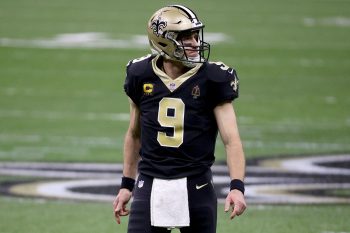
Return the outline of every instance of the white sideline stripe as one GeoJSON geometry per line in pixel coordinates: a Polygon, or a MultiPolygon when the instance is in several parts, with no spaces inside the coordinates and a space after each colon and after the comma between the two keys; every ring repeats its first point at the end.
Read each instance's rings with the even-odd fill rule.
{"type": "Polygon", "coordinates": [[[76,169],[89,171],[94,170],[99,170],[103,171],[108,170],[122,170],[123,166],[122,164],[116,164],[84,163],[60,163],[38,162],[0,162],[0,168],[12,168],[14,167],[24,169],[52,169],[50,170],[58,169],[62,170],[66,169],[67,170],[71,169],[72,170],[76,169]]]}
{"type": "MultiPolygon", "coordinates": [[[[99,174],[87,172],[93,170],[98,170],[100,174],[104,177],[110,173],[105,170],[114,171],[122,171],[122,164],[95,164],[73,163],[39,163],[33,162],[29,163],[25,162],[0,162],[0,174],[18,174],[39,176],[46,176],[46,172],[50,177],[55,171],[58,175],[66,172],[74,178],[75,172],[69,171],[77,169],[86,171],[82,176],[90,177],[90,175],[96,176],[99,174]],[[39,173],[36,171],[41,170],[39,173]]],[[[289,171],[295,174],[319,174],[342,175],[350,175],[350,168],[337,168],[325,167],[321,165],[322,163],[346,161],[350,161],[350,154],[346,154],[342,155],[319,156],[293,159],[276,159],[266,160],[264,161],[280,164],[281,167],[269,167],[267,162],[264,167],[252,166],[247,166],[247,172],[264,172],[268,173],[275,172],[285,172],[289,171]]],[[[212,166],[213,172],[227,174],[228,172],[226,165],[215,165],[212,166]]],[[[215,178],[217,183],[227,182],[228,177],[215,175],[215,178]]],[[[246,181],[250,183],[257,182],[256,177],[248,177],[246,181]]],[[[280,178],[275,178],[274,181],[279,181],[280,178]]],[[[263,181],[263,178],[259,178],[259,181],[263,181]]],[[[294,178],[289,178],[287,179],[294,180],[294,178]]],[[[270,182],[273,178],[269,178],[270,182]]],[[[288,178],[283,178],[284,180],[288,178]]]]}
{"type": "Polygon", "coordinates": [[[40,159],[44,158],[47,154],[53,153],[66,154],[64,155],[80,156],[87,155],[91,146],[89,145],[85,147],[70,146],[66,145],[54,146],[37,146],[33,145],[31,146],[16,146],[10,150],[0,150],[0,159],[1,157],[10,158],[16,158],[14,157],[23,158],[40,159]]]}
{"type": "Polygon", "coordinates": [[[0,174],[4,175],[23,176],[39,177],[56,178],[108,178],[113,177],[117,174],[122,172],[122,164],[93,164],[71,163],[35,163],[17,162],[13,163],[9,162],[2,162],[0,165],[0,174]],[[91,172],[91,170],[95,170],[100,172],[91,172]],[[107,171],[115,171],[113,172],[105,172],[107,171]],[[80,171],[73,171],[78,170],[80,171]]]}
{"type": "MultiPolygon", "coordinates": [[[[66,163],[27,163],[18,162],[14,163],[10,162],[0,163],[0,174],[4,175],[25,176],[39,177],[56,178],[96,178],[100,179],[113,177],[117,174],[122,172],[123,164],[88,164],[72,163],[74,164],[66,163]],[[99,171],[97,172],[91,172],[91,170],[99,171]],[[80,171],[73,171],[78,170],[80,171]]],[[[288,180],[291,182],[297,182],[299,178],[278,177],[274,178],[270,177],[256,177],[252,176],[246,178],[245,182],[248,184],[252,183],[267,182],[280,182],[288,180]]],[[[215,184],[226,184],[230,182],[229,176],[225,175],[214,175],[213,180],[215,184]]],[[[224,165],[214,165],[212,168],[213,172],[224,172],[224,174],[228,174],[227,167],[224,165]]],[[[253,171],[258,170],[254,167],[248,167],[248,171],[253,171]]],[[[271,172],[271,170],[267,170],[266,172],[271,172]]]]}
{"type": "MultiPolygon", "coordinates": [[[[108,48],[123,49],[144,49],[149,47],[148,37],[145,35],[133,35],[128,38],[124,39],[112,39],[107,33],[89,32],[79,33],[59,34],[52,38],[48,39],[31,39],[33,40],[24,39],[0,38],[0,47],[24,47],[33,48],[54,49],[61,48],[72,49],[76,48],[91,49],[104,49],[108,48]]],[[[213,44],[228,41],[228,40],[233,41],[229,37],[222,33],[206,33],[205,38],[208,42],[213,44]]]]}
{"type": "Polygon", "coordinates": [[[92,121],[95,120],[102,120],[123,121],[129,121],[129,113],[100,113],[88,112],[84,113],[80,112],[69,112],[47,111],[35,111],[13,110],[6,110],[2,109],[4,110],[0,110],[0,118],[10,117],[13,118],[28,118],[47,119],[51,120],[66,119],[79,119],[92,121]]]}
{"type": "Polygon", "coordinates": [[[84,178],[109,178],[116,174],[112,173],[108,173],[78,172],[72,172],[64,171],[60,172],[56,171],[44,171],[40,170],[34,171],[36,170],[29,171],[31,170],[13,169],[3,169],[0,173],[0,174],[4,175],[19,176],[36,177],[55,178],[77,178],[75,179],[84,178]]]}
{"type": "Polygon", "coordinates": [[[291,159],[286,159],[281,161],[281,165],[284,169],[295,172],[300,172],[308,174],[321,174],[344,175],[350,175],[350,168],[340,168],[326,167],[321,165],[322,163],[333,162],[339,162],[350,161],[350,155],[348,154],[343,154],[345,155],[340,155],[334,156],[330,155],[326,156],[311,157],[291,159]]]}
{"type": "Polygon", "coordinates": [[[247,172],[252,171],[280,173],[286,173],[290,172],[292,174],[315,174],[326,175],[324,174],[333,175],[343,175],[345,176],[350,175],[350,168],[342,168],[322,166],[323,163],[336,162],[345,162],[350,161],[350,154],[344,154],[340,155],[328,155],[308,157],[298,158],[284,158],[268,159],[264,160],[260,166],[247,166],[247,172]]]}
{"type": "MultiPolygon", "coordinates": [[[[248,198],[251,197],[255,197],[249,202],[254,203],[258,203],[262,202],[267,203],[296,203],[300,204],[319,203],[337,203],[341,202],[346,203],[350,203],[350,198],[340,197],[325,197],[311,196],[306,194],[302,194],[290,193],[287,191],[306,190],[321,189],[325,190],[334,189],[350,189],[350,183],[334,183],[330,184],[314,183],[312,184],[289,184],[257,185],[250,185],[245,194],[248,198]]],[[[228,187],[221,190],[222,193],[228,193],[228,187]]]]}

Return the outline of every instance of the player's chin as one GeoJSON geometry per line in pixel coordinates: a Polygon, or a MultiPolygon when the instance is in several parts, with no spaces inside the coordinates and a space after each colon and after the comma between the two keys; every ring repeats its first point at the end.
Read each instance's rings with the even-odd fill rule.
{"type": "Polygon", "coordinates": [[[186,54],[189,59],[194,59],[198,58],[199,55],[198,52],[190,52],[186,53],[186,54]]]}

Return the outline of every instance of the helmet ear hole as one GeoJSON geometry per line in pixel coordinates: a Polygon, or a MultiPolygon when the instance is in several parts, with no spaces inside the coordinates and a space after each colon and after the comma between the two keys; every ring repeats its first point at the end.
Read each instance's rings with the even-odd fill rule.
{"type": "Polygon", "coordinates": [[[163,47],[166,47],[168,45],[162,42],[158,42],[159,45],[163,47]]]}

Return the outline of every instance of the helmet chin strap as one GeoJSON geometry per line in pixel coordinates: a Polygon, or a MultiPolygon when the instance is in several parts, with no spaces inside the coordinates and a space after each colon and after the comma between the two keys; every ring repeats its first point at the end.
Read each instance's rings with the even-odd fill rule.
{"type": "Polygon", "coordinates": [[[181,60],[182,64],[186,66],[187,67],[191,68],[195,67],[199,62],[200,64],[200,57],[199,55],[195,57],[188,57],[187,60],[181,60]]]}
{"type": "Polygon", "coordinates": [[[187,59],[179,59],[171,57],[163,52],[159,53],[157,54],[159,54],[165,58],[165,59],[174,61],[175,62],[181,63],[182,64],[186,67],[191,68],[195,67],[199,62],[197,62],[201,59],[200,58],[199,56],[195,58],[186,60],[187,59]]]}
{"type": "Polygon", "coordinates": [[[180,49],[179,45],[180,45],[177,41],[177,46],[178,46],[176,51],[174,53],[174,57],[176,58],[172,58],[172,59],[182,63],[185,66],[191,68],[195,67],[197,64],[198,62],[199,64],[201,59],[199,54],[195,57],[190,57],[186,56],[186,54],[185,50],[183,46],[180,49]]]}

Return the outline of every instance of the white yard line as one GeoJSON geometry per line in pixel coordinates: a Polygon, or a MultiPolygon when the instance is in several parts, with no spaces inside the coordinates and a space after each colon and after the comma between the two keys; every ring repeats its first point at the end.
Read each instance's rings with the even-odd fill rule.
{"type": "Polygon", "coordinates": [[[350,27],[350,17],[336,16],[334,17],[320,18],[316,18],[308,17],[303,19],[303,21],[304,25],[309,27],[320,26],[326,26],[345,27],[350,27]]]}
{"type": "MultiPolygon", "coordinates": [[[[252,185],[247,188],[247,192],[244,194],[248,197],[253,197],[253,199],[249,202],[254,203],[268,203],[273,204],[292,203],[299,204],[322,203],[350,203],[350,199],[345,197],[314,196],[309,194],[298,194],[294,191],[303,190],[301,191],[314,190],[325,190],[346,189],[350,189],[350,183],[323,183],[301,184],[290,184],[286,183],[286,184],[259,185],[252,185]]],[[[221,190],[222,193],[226,193],[229,191],[225,189],[221,190]]]]}
{"type": "MultiPolygon", "coordinates": [[[[26,39],[4,38],[0,38],[0,47],[22,47],[31,48],[54,49],[60,48],[71,49],[79,48],[84,49],[145,49],[149,47],[148,39],[146,35],[132,35],[127,38],[117,39],[111,38],[107,33],[91,32],[85,32],[83,33],[79,33],[59,34],[52,38],[26,39]]],[[[222,33],[206,33],[206,40],[212,44],[229,41],[234,41],[226,35],[222,33]]]]}

